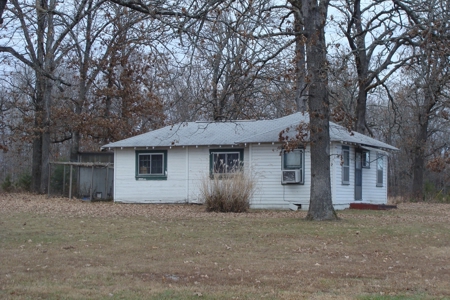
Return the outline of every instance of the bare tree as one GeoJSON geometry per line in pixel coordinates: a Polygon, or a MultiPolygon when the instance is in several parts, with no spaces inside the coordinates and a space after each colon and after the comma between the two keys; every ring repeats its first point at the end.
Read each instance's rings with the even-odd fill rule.
{"type": "Polygon", "coordinates": [[[428,142],[433,131],[430,132],[430,122],[435,118],[441,116],[444,111],[443,107],[447,106],[448,99],[446,93],[450,81],[449,60],[450,50],[448,46],[450,39],[449,32],[449,20],[450,2],[444,0],[424,1],[394,1],[397,6],[407,14],[409,23],[407,24],[411,31],[416,32],[411,50],[415,57],[410,61],[406,69],[413,78],[412,83],[414,98],[417,102],[414,112],[415,127],[411,152],[413,161],[412,166],[413,173],[412,184],[412,197],[419,199],[423,199],[424,173],[428,142]]]}
{"type": "MultiPolygon", "coordinates": [[[[78,3],[74,3],[73,15],[59,10],[55,0],[43,0],[31,3],[13,0],[11,9],[12,15],[8,26],[11,33],[20,35],[16,39],[2,40],[6,43],[0,47],[0,52],[7,53],[29,66],[35,71],[35,85],[34,104],[35,112],[33,148],[33,166],[32,170],[33,182],[33,192],[46,192],[49,174],[48,169],[51,142],[50,135],[52,93],[55,85],[68,84],[58,75],[57,68],[59,63],[68,51],[65,44],[66,38],[71,31],[87,12],[88,0],[78,3]],[[20,52],[24,45],[26,51],[20,52]]],[[[94,9],[102,2],[98,2],[90,9],[94,9]]]]}
{"type": "MultiPolygon", "coordinates": [[[[136,52],[138,44],[151,44],[152,39],[147,31],[142,31],[141,27],[151,28],[152,24],[146,21],[148,17],[112,3],[107,3],[97,10],[89,10],[85,17],[71,33],[73,46],[69,60],[63,62],[71,69],[76,69],[72,76],[77,79],[72,88],[76,90],[75,94],[68,96],[70,100],[65,112],[66,120],[67,115],[71,116],[68,135],[71,145],[70,159],[75,162],[78,158],[78,154],[83,133],[87,134],[92,128],[92,124],[98,117],[94,119],[92,112],[88,113],[86,108],[96,102],[96,98],[103,98],[102,94],[97,96],[99,90],[104,89],[101,83],[107,81],[111,89],[113,82],[112,76],[119,64],[122,69],[129,67],[120,55],[124,57],[136,52]],[[86,113],[92,117],[86,117],[86,113]]],[[[106,93],[104,117],[108,117],[111,105],[109,94],[106,93]]],[[[102,130],[114,132],[106,123],[102,125],[98,124],[102,130]]],[[[103,142],[109,141],[108,134],[100,134],[104,138],[103,142]]],[[[130,89],[130,96],[136,92],[130,89]]],[[[146,72],[140,68],[136,68],[135,72],[139,70],[146,72]]],[[[100,138],[97,131],[97,138],[100,138]]]]}
{"type": "Polygon", "coordinates": [[[260,108],[269,106],[277,110],[284,106],[274,102],[282,102],[286,99],[280,99],[279,93],[275,88],[284,89],[287,81],[283,82],[284,78],[289,77],[292,69],[290,47],[293,43],[292,38],[273,37],[265,35],[269,27],[275,28],[273,22],[274,16],[265,12],[272,6],[270,1],[249,2],[245,1],[239,1],[230,5],[228,10],[216,12],[215,21],[204,24],[201,32],[197,31],[189,37],[191,41],[186,50],[187,56],[186,62],[189,66],[183,67],[184,79],[191,86],[187,88],[198,91],[190,103],[188,99],[182,100],[193,105],[193,110],[203,113],[202,119],[219,120],[261,118],[267,116],[269,110],[260,108]]]}
{"type": "Polygon", "coordinates": [[[311,173],[311,196],[309,209],[307,219],[314,220],[332,220],[337,218],[332,202],[331,191],[330,168],[330,137],[329,128],[330,117],[328,83],[328,63],[326,55],[325,30],[329,1],[325,0],[304,0],[302,3],[302,9],[304,16],[304,23],[306,42],[306,54],[309,114],[310,118],[311,173]]]}
{"type": "Polygon", "coordinates": [[[349,49],[348,53],[343,53],[346,48],[337,42],[340,51],[333,52],[341,54],[340,60],[346,63],[351,62],[355,69],[357,92],[353,116],[354,122],[352,130],[362,133],[372,133],[366,121],[367,105],[368,94],[376,88],[383,85],[410,57],[402,52],[402,46],[409,43],[411,38],[411,33],[401,22],[401,13],[395,5],[387,1],[374,1],[366,2],[358,0],[339,0],[332,2],[332,6],[339,12],[333,19],[331,24],[338,28],[347,41],[349,49]],[[348,60],[347,56],[352,56],[353,60],[348,60]]]}
{"type": "MultiPolygon", "coordinates": [[[[304,78],[300,84],[306,92],[309,117],[309,123],[307,127],[300,125],[298,131],[309,130],[309,142],[311,150],[311,176],[310,205],[306,220],[336,220],[337,216],[332,203],[330,169],[330,109],[328,75],[329,71],[329,64],[327,58],[327,47],[325,41],[325,29],[329,4],[329,1],[305,0],[297,1],[290,1],[293,10],[297,13],[295,25],[295,29],[300,31],[295,32],[297,57],[302,54],[304,47],[304,62],[296,67],[297,81],[303,73],[304,78]],[[307,69],[302,70],[303,66],[307,69]]],[[[302,134],[300,134],[300,143],[302,134]]]]}

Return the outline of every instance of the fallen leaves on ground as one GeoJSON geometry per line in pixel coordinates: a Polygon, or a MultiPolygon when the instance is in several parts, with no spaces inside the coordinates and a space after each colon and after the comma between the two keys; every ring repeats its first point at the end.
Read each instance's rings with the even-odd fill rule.
{"type": "Polygon", "coordinates": [[[21,193],[5,193],[0,195],[0,212],[32,212],[41,214],[56,215],[64,215],[68,217],[109,217],[113,216],[130,217],[138,216],[147,217],[172,218],[176,217],[199,218],[214,215],[218,217],[229,218],[240,218],[244,217],[261,218],[289,217],[289,216],[302,218],[306,216],[306,212],[302,211],[280,211],[262,210],[252,211],[248,213],[222,213],[206,212],[203,205],[193,204],[134,204],[116,203],[109,201],[88,202],[77,199],[73,199],[58,197],[49,197],[45,195],[40,195],[21,193]]]}

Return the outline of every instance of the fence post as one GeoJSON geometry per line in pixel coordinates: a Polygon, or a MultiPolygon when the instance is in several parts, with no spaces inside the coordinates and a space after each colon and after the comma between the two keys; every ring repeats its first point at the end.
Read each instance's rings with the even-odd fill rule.
{"type": "Polygon", "coordinates": [[[66,165],[63,165],[63,197],[65,197],[65,179],[66,165]]]}
{"type": "Polygon", "coordinates": [[[93,199],[93,192],[94,176],[94,165],[92,165],[91,180],[90,195],[90,201],[94,200],[93,199]]]}
{"type": "Polygon", "coordinates": [[[70,168],[69,184],[69,199],[72,199],[72,176],[73,166],[71,163],[70,168]]]}
{"type": "Polygon", "coordinates": [[[49,161],[48,167],[49,171],[48,184],[48,199],[50,196],[50,191],[51,175],[51,164],[49,161]]]}

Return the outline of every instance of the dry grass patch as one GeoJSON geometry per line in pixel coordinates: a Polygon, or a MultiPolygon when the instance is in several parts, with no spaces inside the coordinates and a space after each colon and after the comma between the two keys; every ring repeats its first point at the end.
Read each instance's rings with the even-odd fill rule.
{"type": "Polygon", "coordinates": [[[384,211],[345,211],[338,213],[342,220],[337,222],[303,222],[306,212],[254,211],[243,214],[206,213],[203,206],[183,205],[137,205],[106,203],[88,203],[80,201],[22,194],[0,195],[0,299],[185,299],[259,299],[423,299],[450,298],[450,206],[441,204],[400,204],[398,210],[384,211]]]}

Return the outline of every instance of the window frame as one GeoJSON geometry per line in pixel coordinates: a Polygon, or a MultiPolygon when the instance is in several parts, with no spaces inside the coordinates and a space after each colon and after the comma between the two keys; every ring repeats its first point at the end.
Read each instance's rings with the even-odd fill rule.
{"type": "Polygon", "coordinates": [[[224,149],[210,149],[209,152],[210,173],[210,177],[213,178],[215,174],[221,176],[219,177],[226,176],[230,176],[236,173],[237,172],[223,173],[216,173],[214,169],[214,154],[223,154],[234,153],[238,153],[240,166],[243,166],[244,158],[244,149],[240,148],[228,148],[224,149]]]}
{"type": "Polygon", "coordinates": [[[135,176],[136,180],[167,180],[168,175],[167,174],[167,150],[136,150],[135,153],[135,176]],[[163,157],[163,161],[162,159],[163,164],[162,169],[163,169],[163,173],[159,174],[143,174],[139,173],[139,162],[140,157],[145,155],[162,155],[163,157]]]}
{"type": "Polygon", "coordinates": [[[348,146],[342,146],[342,158],[341,177],[341,184],[344,185],[350,185],[350,147],[348,146]],[[345,180],[345,169],[347,169],[348,173],[347,171],[348,176],[347,180],[345,180]],[[347,155],[347,165],[346,162],[346,153],[347,155]]]}
{"type": "Polygon", "coordinates": [[[383,187],[384,185],[384,155],[381,153],[377,152],[376,167],[376,187],[383,187]],[[381,177],[379,176],[380,171],[381,173],[381,177]],[[381,160],[381,165],[380,163],[381,160]]]}
{"type": "Polygon", "coordinates": [[[300,181],[294,184],[304,185],[305,183],[305,149],[303,148],[298,148],[288,151],[284,150],[283,148],[281,155],[281,171],[299,170],[300,172],[300,181]],[[286,167],[285,164],[285,155],[290,153],[294,151],[299,151],[300,153],[301,166],[299,168],[297,167],[286,167]]]}
{"type": "Polygon", "coordinates": [[[370,169],[370,150],[362,150],[362,168],[370,169]]]}

